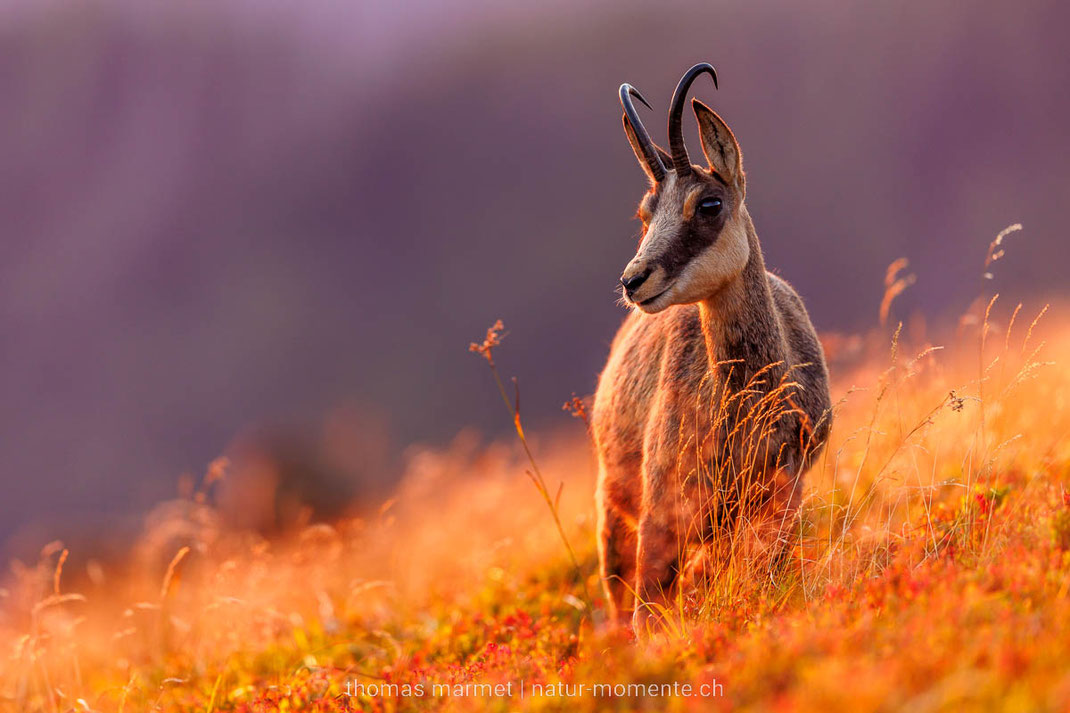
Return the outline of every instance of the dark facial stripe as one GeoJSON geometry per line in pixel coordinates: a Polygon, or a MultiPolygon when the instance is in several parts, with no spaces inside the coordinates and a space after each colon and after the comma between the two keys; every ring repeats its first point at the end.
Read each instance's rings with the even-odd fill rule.
{"type": "Polygon", "coordinates": [[[683,271],[684,267],[704,250],[715,243],[725,224],[728,211],[724,210],[712,224],[700,216],[679,226],[677,236],[672,239],[663,253],[657,258],[656,263],[664,270],[666,280],[673,280],[683,271]]]}

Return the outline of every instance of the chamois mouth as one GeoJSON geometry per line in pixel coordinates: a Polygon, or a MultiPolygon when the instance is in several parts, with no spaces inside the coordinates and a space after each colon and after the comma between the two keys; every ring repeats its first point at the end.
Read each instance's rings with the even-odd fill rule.
{"type": "Polygon", "coordinates": [[[664,295],[668,292],[669,288],[666,288],[652,297],[638,302],[636,303],[640,306],[648,306],[654,303],[658,299],[664,295]]]}
{"type": "Polygon", "coordinates": [[[671,290],[674,284],[669,284],[662,290],[656,294],[648,298],[638,301],[633,303],[643,311],[650,313],[660,311],[656,306],[660,299],[661,301],[671,290]]]}

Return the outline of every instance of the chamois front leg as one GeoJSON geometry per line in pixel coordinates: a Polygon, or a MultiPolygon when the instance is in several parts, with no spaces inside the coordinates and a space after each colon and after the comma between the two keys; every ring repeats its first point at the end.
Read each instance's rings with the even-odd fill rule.
{"type": "MultiPolygon", "coordinates": [[[[635,507],[624,488],[615,487],[606,473],[611,469],[606,468],[601,477],[597,495],[600,573],[607,596],[609,620],[615,624],[622,624],[632,613],[632,596],[635,586],[636,556],[636,517],[628,511],[635,507]]],[[[632,481],[637,477],[638,465],[631,473],[632,481]]]]}
{"type": "Polygon", "coordinates": [[[673,594],[677,586],[682,554],[687,546],[682,537],[686,531],[686,506],[676,476],[678,431],[670,422],[662,425],[661,437],[647,451],[643,469],[643,492],[641,512],[639,521],[636,566],[636,589],[637,599],[633,616],[633,627],[637,635],[642,635],[654,621],[660,619],[664,608],[671,604],[673,594]]]}
{"type": "Polygon", "coordinates": [[[679,530],[674,519],[657,510],[647,510],[640,521],[637,555],[637,598],[632,621],[633,629],[638,636],[646,633],[654,623],[660,620],[666,607],[670,606],[677,582],[682,544],[679,540],[679,530]]]}

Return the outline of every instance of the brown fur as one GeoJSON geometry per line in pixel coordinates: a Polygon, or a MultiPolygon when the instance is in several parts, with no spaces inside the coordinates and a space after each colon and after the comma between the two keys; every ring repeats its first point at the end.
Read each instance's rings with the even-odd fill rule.
{"type": "Polygon", "coordinates": [[[628,296],[638,307],[621,326],[600,379],[591,417],[600,468],[598,498],[601,572],[615,620],[632,613],[636,627],[645,622],[657,604],[666,603],[685,569],[689,551],[748,525],[755,553],[776,551],[798,506],[802,476],[826,439],[830,422],[828,376],[822,349],[801,299],[787,282],[767,272],[756,233],[744,203],[745,182],[739,145],[723,120],[702,104],[695,101],[703,147],[711,166],[678,179],[672,171],[643,199],[644,237],[624,276],[650,275],[628,296]],[[718,216],[696,214],[696,205],[713,196],[724,202],[718,216]],[[770,414],[757,417],[764,405],[770,414]]]}

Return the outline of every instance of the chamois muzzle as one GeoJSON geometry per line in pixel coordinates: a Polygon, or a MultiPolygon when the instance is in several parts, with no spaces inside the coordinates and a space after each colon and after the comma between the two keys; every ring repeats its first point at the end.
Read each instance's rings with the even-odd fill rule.
{"type": "Polygon", "coordinates": [[[704,73],[709,73],[717,89],[718,82],[715,68],[708,63],[699,63],[692,67],[684,74],[675,91],[672,99],[668,124],[668,134],[670,150],[675,172],[678,178],[691,174],[691,163],[684,142],[682,131],[682,121],[683,105],[691,85],[697,77],[704,73]]]}
{"type": "Polygon", "coordinates": [[[648,133],[640,119],[632,101],[633,96],[648,108],[653,109],[639,91],[629,84],[625,83],[619,88],[620,101],[625,113],[625,119],[630,125],[635,134],[642,151],[642,158],[647,164],[655,181],[660,182],[664,178],[666,169],[648,133]]]}
{"type": "Polygon", "coordinates": [[[643,272],[629,277],[627,274],[621,276],[620,282],[629,298],[633,297],[635,292],[643,285],[652,272],[652,267],[647,267],[643,272]]]}

